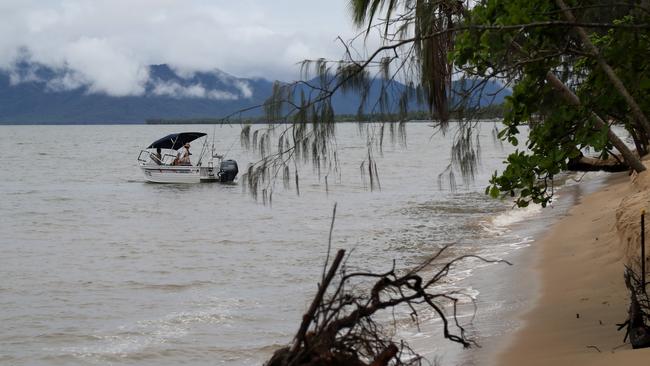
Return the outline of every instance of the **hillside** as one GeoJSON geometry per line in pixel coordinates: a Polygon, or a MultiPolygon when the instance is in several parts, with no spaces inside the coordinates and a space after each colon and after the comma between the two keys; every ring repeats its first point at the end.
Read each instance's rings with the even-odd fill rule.
{"type": "MultiPolygon", "coordinates": [[[[242,109],[263,103],[271,93],[273,82],[260,78],[238,78],[216,69],[211,72],[197,72],[190,75],[181,75],[166,65],[151,65],[148,70],[148,78],[140,95],[122,96],[113,96],[94,91],[87,85],[81,84],[74,87],[60,87],[66,75],[41,65],[21,64],[10,72],[0,69],[0,124],[99,124],[103,123],[138,124],[148,119],[172,119],[219,118],[242,109]]],[[[336,114],[356,114],[360,99],[358,95],[338,93],[332,98],[336,114]]],[[[494,103],[501,103],[510,90],[499,91],[501,87],[495,83],[488,83],[483,95],[495,93],[494,103]]],[[[379,96],[381,83],[375,80],[371,87],[369,100],[374,100],[379,96]]],[[[395,95],[406,86],[396,82],[391,88],[395,95]]],[[[243,116],[255,117],[262,114],[260,109],[246,112],[243,116]]],[[[481,100],[481,105],[488,105],[491,98],[484,96],[481,100]]],[[[373,111],[373,105],[368,105],[365,112],[373,111]]],[[[461,90],[460,85],[456,81],[454,89],[461,90]]],[[[423,109],[413,104],[412,109],[423,109]]]]}

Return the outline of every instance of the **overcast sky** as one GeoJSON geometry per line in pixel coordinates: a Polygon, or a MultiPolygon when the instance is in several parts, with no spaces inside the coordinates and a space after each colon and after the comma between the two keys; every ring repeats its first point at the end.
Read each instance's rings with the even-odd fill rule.
{"type": "Polygon", "coordinates": [[[55,67],[72,69],[96,90],[115,95],[138,94],[147,76],[145,65],[166,63],[183,72],[204,71],[216,68],[239,77],[262,77],[289,81],[299,78],[296,63],[306,58],[340,58],[344,51],[335,40],[338,35],[348,40],[355,33],[347,9],[348,0],[237,0],[233,1],[209,0],[60,0],[1,0],[0,5],[0,68],[11,70],[17,59],[29,55],[32,61],[55,67]]]}

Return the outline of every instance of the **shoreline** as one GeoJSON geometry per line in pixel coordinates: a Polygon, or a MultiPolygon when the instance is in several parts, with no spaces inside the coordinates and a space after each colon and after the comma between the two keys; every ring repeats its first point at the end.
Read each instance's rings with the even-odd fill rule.
{"type": "Polygon", "coordinates": [[[624,264],[628,261],[630,250],[621,245],[621,237],[630,238],[629,231],[636,229],[632,223],[621,225],[621,218],[633,218],[643,205],[646,189],[643,183],[649,178],[640,175],[633,184],[626,173],[617,173],[609,177],[596,191],[578,195],[576,203],[534,242],[530,260],[533,291],[527,309],[515,316],[522,325],[504,340],[502,346],[497,345],[490,363],[500,365],[519,365],[523,363],[535,365],[604,365],[625,362],[641,363],[650,356],[650,349],[632,351],[629,343],[623,344],[624,331],[618,332],[616,323],[621,323],[627,318],[628,294],[623,281],[624,264]],[[639,206],[629,204],[629,198],[636,193],[641,194],[639,206]]]}
{"type": "Polygon", "coordinates": [[[497,357],[506,350],[513,341],[513,335],[526,326],[524,317],[537,303],[541,293],[541,280],[537,268],[540,251],[539,242],[548,234],[549,230],[568,216],[572,208],[579,204],[583,197],[606,186],[609,176],[591,175],[583,178],[579,184],[562,184],[560,191],[556,192],[554,203],[527,218],[508,225],[510,231],[528,242],[526,246],[515,250],[501,258],[510,261],[512,266],[493,266],[486,275],[472,280],[475,286],[481,290],[481,295],[478,300],[475,318],[472,325],[477,332],[479,347],[465,353],[460,359],[463,365],[501,365],[497,357]]]}
{"type": "Polygon", "coordinates": [[[471,288],[481,294],[475,299],[474,307],[465,303],[461,323],[472,339],[479,345],[465,350],[457,344],[444,340],[431,344],[431,339],[440,335],[439,323],[423,325],[423,337],[409,340],[410,345],[418,349],[421,355],[443,364],[455,364],[471,366],[486,365],[500,365],[497,361],[497,357],[511,342],[512,334],[524,327],[523,316],[535,305],[540,293],[541,282],[535,268],[539,254],[538,242],[548,233],[549,229],[569,215],[569,211],[579,202],[582,197],[605,186],[608,176],[600,175],[590,175],[578,184],[562,184],[553,204],[546,208],[529,212],[525,209],[517,209],[501,213],[497,216],[487,216],[491,222],[481,221],[482,225],[489,225],[493,222],[499,220],[493,230],[501,231],[495,237],[507,246],[514,246],[504,254],[494,253],[475,253],[487,258],[508,260],[512,265],[494,264],[478,270],[472,275],[457,283],[461,287],[471,288]]]}

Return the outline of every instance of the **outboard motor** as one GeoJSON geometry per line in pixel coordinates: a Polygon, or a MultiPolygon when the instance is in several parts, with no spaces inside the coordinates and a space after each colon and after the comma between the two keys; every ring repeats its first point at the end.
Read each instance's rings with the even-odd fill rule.
{"type": "Polygon", "coordinates": [[[221,182],[229,182],[233,181],[238,173],[238,166],[235,160],[229,159],[221,162],[220,166],[219,177],[221,182]]]}

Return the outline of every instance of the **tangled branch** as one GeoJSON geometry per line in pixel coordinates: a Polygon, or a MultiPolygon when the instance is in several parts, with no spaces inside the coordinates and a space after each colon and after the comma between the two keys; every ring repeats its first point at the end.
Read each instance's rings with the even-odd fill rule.
{"type": "Polygon", "coordinates": [[[456,263],[472,258],[488,263],[510,263],[503,260],[492,260],[473,255],[465,255],[443,263],[438,263],[448,247],[444,247],[416,268],[401,273],[396,270],[395,262],[389,271],[383,273],[363,272],[346,273],[344,262],[345,250],[339,250],[326,273],[308,310],[303,316],[301,324],[291,345],[277,350],[266,365],[271,366],[308,365],[386,365],[390,363],[397,365],[421,365],[422,358],[404,342],[395,342],[384,330],[378,318],[380,311],[400,307],[408,309],[413,320],[417,321],[419,312],[429,308],[442,320],[443,337],[466,348],[476,344],[473,340],[467,337],[465,330],[458,320],[457,309],[460,293],[440,291],[439,286],[456,263]],[[338,282],[332,282],[338,273],[338,282]],[[358,287],[364,287],[365,291],[359,291],[358,287]],[[372,284],[369,288],[363,285],[372,284]]]}
{"type": "Polygon", "coordinates": [[[650,299],[646,291],[645,280],[631,268],[626,266],[625,277],[625,282],[630,292],[630,306],[628,312],[628,318],[623,324],[618,324],[619,330],[626,329],[624,341],[629,337],[632,348],[644,348],[650,346],[650,299]]]}

